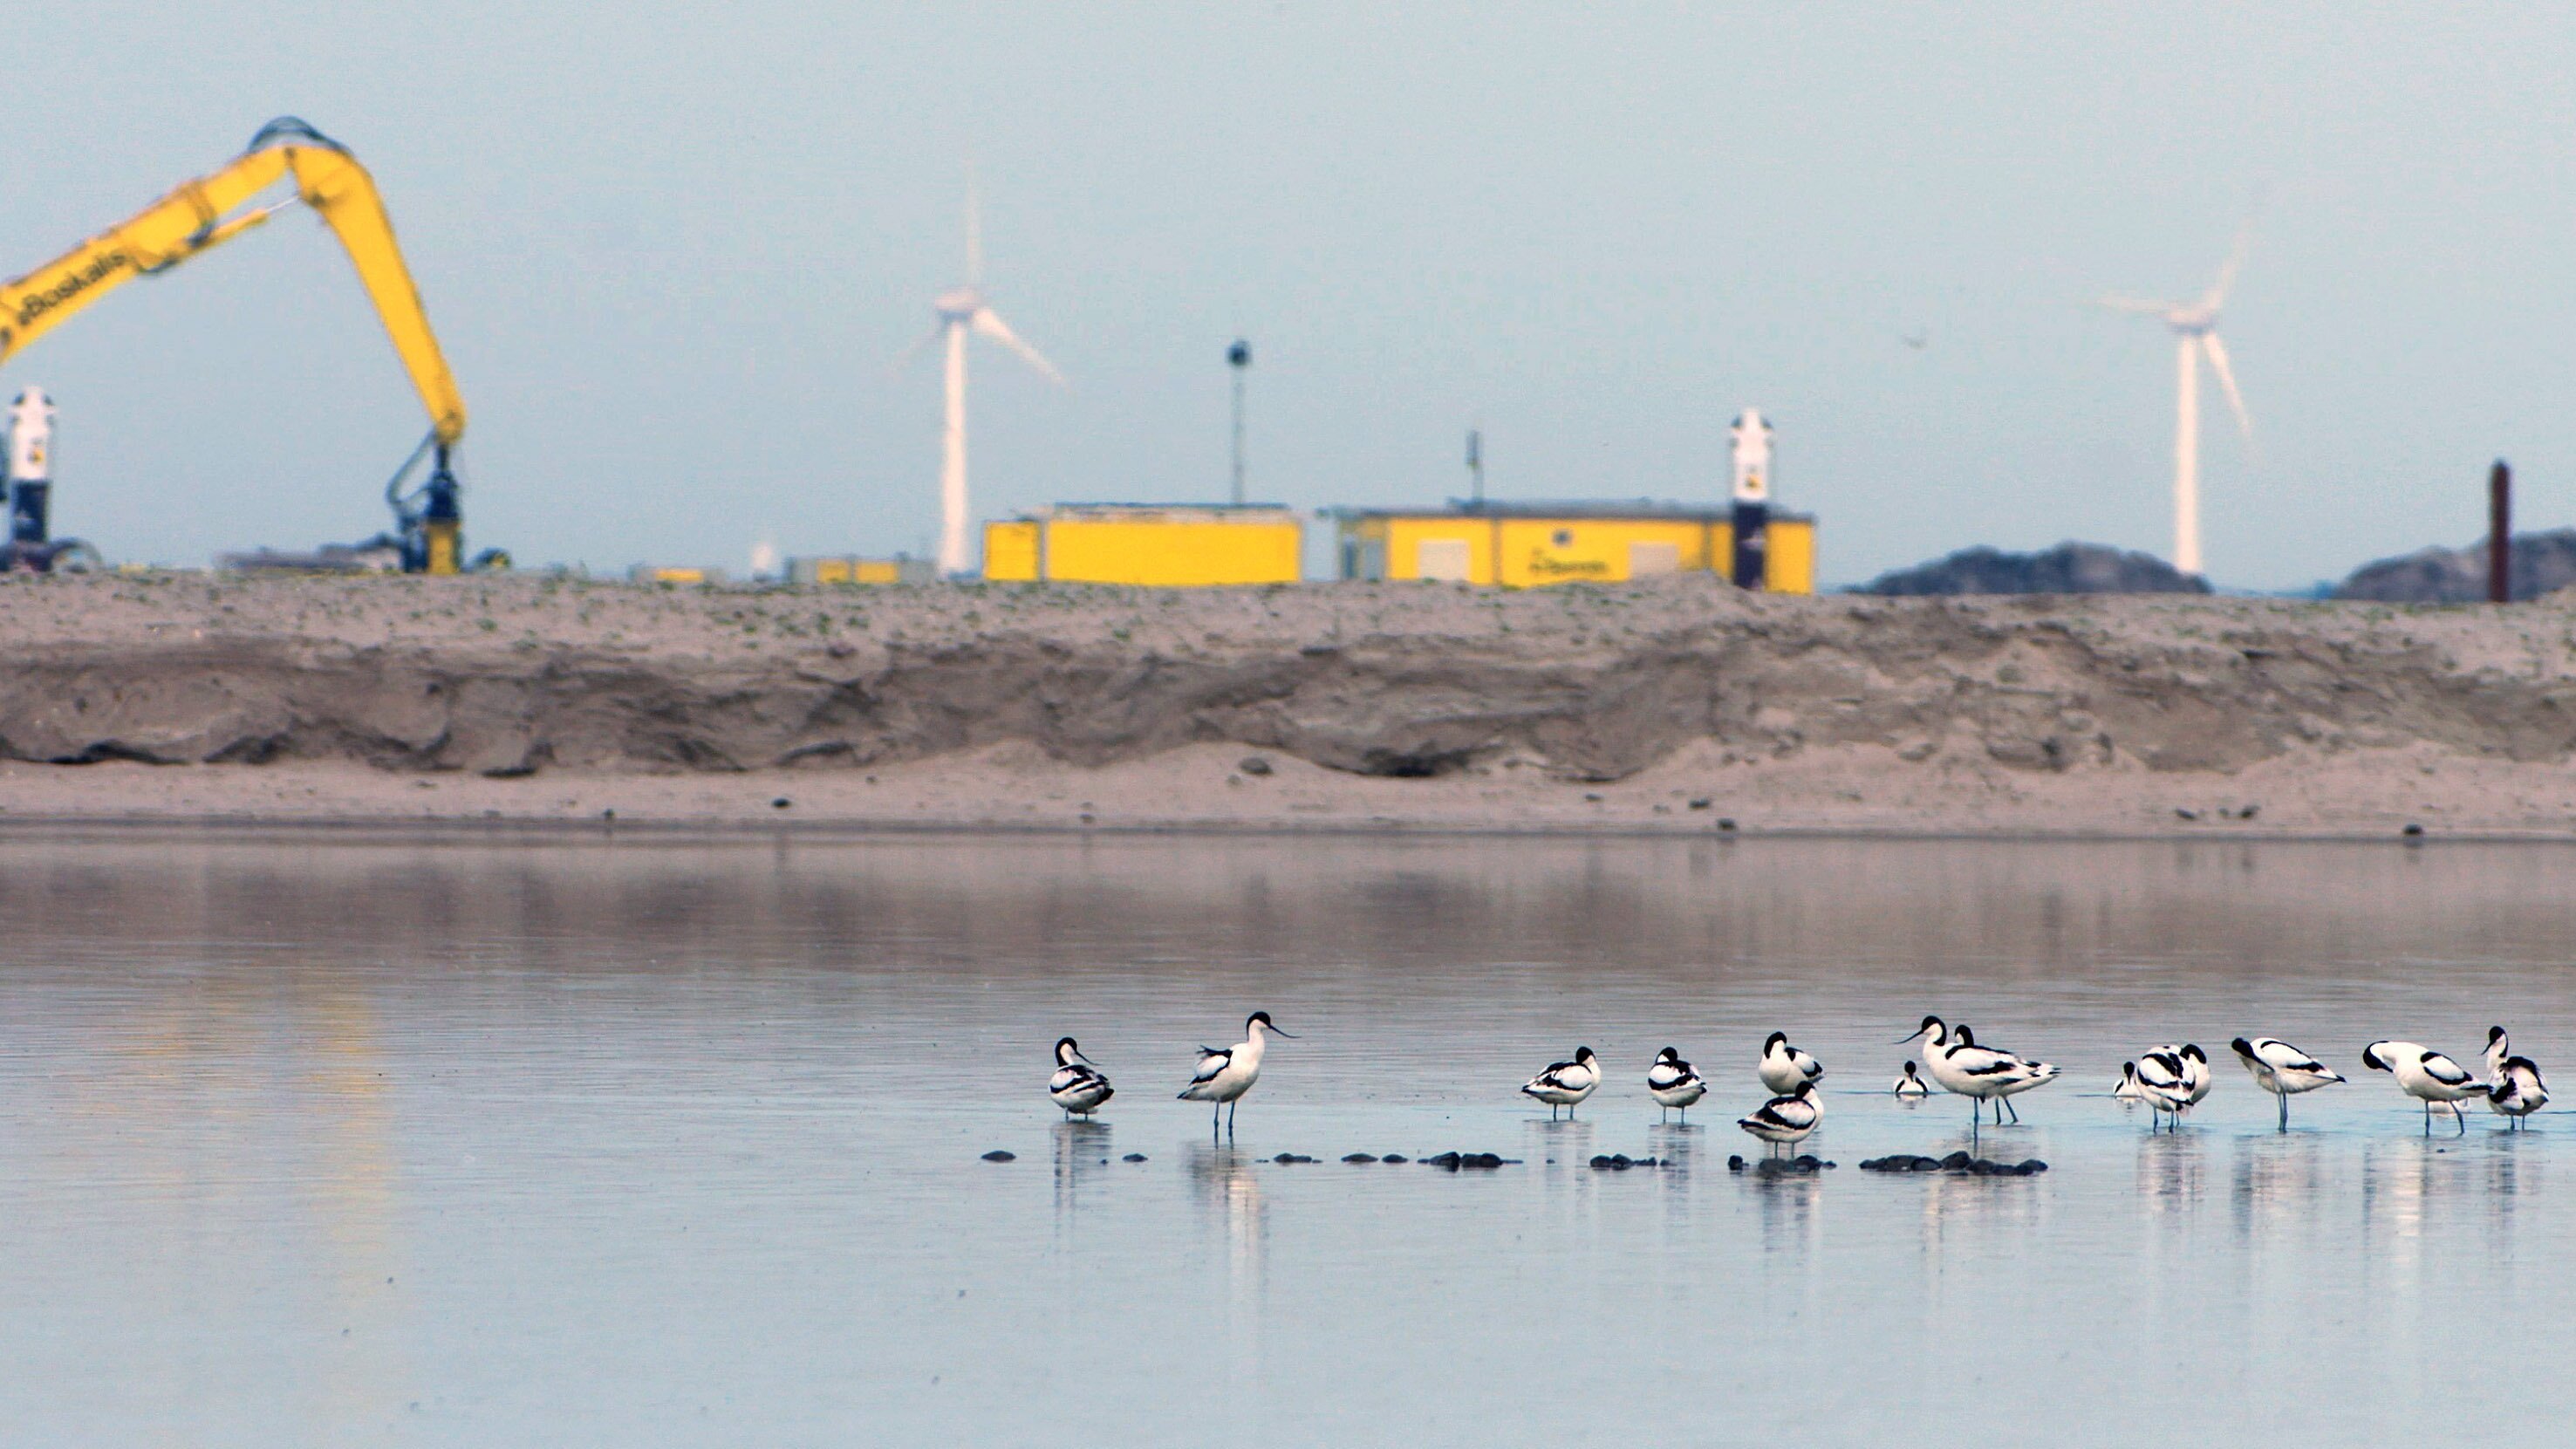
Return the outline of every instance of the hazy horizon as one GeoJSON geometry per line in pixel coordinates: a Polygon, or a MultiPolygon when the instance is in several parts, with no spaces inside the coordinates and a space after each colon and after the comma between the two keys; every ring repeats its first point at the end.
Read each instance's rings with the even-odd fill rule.
{"type": "MultiPolygon", "coordinates": [[[[2204,525],[2210,576],[2224,587],[2297,588],[2380,556],[2478,536],[2487,463],[2514,461],[2525,528],[2576,520],[2576,423],[2562,405],[2570,336],[2569,29],[2547,13],[2510,9],[2054,9],[1638,7],[1611,12],[1321,5],[1274,9],[734,6],[597,12],[551,3],[437,5],[397,14],[232,4],[91,6],[47,39],[42,81],[12,113],[0,274],[17,275],[226,159],[271,115],[297,113],[347,143],[378,177],[469,405],[469,535],[522,561],[743,563],[760,539],[791,553],[926,551],[936,524],[939,383],[932,358],[893,371],[960,273],[966,162],[983,191],[988,289],[1000,313],[1068,375],[1061,392],[981,343],[973,360],[972,474],[979,520],[1059,499],[1221,499],[1227,482],[1227,344],[1249,337],[1252,492],[1300,507],[1429,503],[1464,492],[1463,433],[1481,426],[1494,496],[1718,497],[1727,421],[1755,404],[1779,427],[1781,504],[1820,515],[1824,577],[1846,583],[1977,543],[2028,549],[2072,538],[2167,554],[2174,358],[2162,326],[2091,305],[2102,292],[2196,296],[2253,214],[2254,244],[2222,325],[2257,429],[2248,449],[2213,384],[2203,391],[2204,525]]],[[[44,385],[59,401],[56,525],[125,558],[197,563],[222,549],[356,539],[384,526],[377,490],[425,425],[353,278],[318,224],[295,216],[164,277],[131,286],[16,359],[0,391],[44,385]]]]}

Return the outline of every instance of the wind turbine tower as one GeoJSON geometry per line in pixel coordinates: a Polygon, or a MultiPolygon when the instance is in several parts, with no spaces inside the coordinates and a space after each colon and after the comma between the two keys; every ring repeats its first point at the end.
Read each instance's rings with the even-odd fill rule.
{"type": "Polygon", "coordinates": [[[936,298],[934,309],[938,320],[931,334],[913,348],[913,356],[933,342],[944,342],[944,413],[941,482],[942,523],[936,563],[942,577],[958,577],[971,572],[966,424],[967,338],[970,331],[1002,345],[1050,380],[1062,386],[1064,379],[1052,364],[1013,332],[990,306],[981,288],[983,261],[976,193],[970,174],[966,208],[966,281],[936,298]]]}
{"type": "Polygon", "coordinates": [[[2203,572],[2199,515],[2199,363],[2204,357],[2221,385],[2245,439],[2252,440],[2251,420],[2233,376],[2227,352],[2217,332],[2221,307],[2245,256],[2242,238],[2209,289],[2197,301],[2177,303],[2106,295],[2101,305],[2120,311],[2156,317],[2172,331],[2177,345],[2177,401],[2174,486],[2175,536],[2172,563],[2178,571],[2195,576],[2203,572]]]}

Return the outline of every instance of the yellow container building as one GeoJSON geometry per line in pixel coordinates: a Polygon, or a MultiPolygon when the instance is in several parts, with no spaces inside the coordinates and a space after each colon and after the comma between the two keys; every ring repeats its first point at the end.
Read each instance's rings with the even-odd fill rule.
{"type": "Polygon", "coordinates": [[[871,558],[855,556],[798,557],[788,560],[787,575],[790,582],[801,584],[853,586],[875,586],[932,582],[936,576],[930,560],[899,556],[892,558],[871,558]]]}
{"type": "Polygon", "coordinates": [[[989,581],[1047,581],[1183,587],[1290,583],[1302,577],[1303,523],[1292,510],[1272,505],[1057,505],[1010,520],[987,523],[984,534],[984,577],[989,581]]]}
{"type": "MultiPolygon", "coordinates": [[[[1462,503],[1440,511],[1348,510],[1338,512],[1341,576],[1347,579],[1434,580],[1524,588],[1573,581],[1611,582],[1689,571],[1728,572],[1734,544],[1730,509],[1642,502],[1462,503]]],[[[1765,589],[1772,592],[1813,594],[1816,580],[1816,521],[1810,516],[1774,512],[1766,525],[1765,589]]]]}

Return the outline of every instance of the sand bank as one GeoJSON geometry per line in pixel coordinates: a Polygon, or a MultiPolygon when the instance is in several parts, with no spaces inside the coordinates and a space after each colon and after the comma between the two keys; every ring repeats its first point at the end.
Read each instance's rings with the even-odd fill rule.
{"type": "Polygon", "coordinates": [[[2576,835],[2576,608],[2554,600],[2502,610],[2194,598],[1802,599],[1747,596],[1703,578],[1510,594],[1422,584],[1312,586],[1198,593],[1022,586],[826,591],[659,590],[536,579],[262,581],[35,579],[0,585],[0,818],[645,822],[738,826],[1344,829],[1777,832],[2388,835],[2412,821],[2435,833],[2576,835]]]}

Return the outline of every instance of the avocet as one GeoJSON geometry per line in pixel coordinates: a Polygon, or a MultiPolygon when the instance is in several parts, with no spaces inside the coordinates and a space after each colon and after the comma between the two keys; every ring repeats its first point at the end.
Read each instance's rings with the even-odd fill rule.
{"type": "Polygon", "coordinates": [[[2278,1098],[2278,1130],[2287,1131],[2287,1097],[2342,1082],[2346,1079],[2309,1054],[2278,1038],[2236,1038],[2231,1041],[2231,1047],[2258,1085],[2278,1098]]]}
{"type": "Polygon", "coordinates": [[[1269,1035],[1294,1039],[1293,1035],[1277,1028],[1266,1011],[1256,1011],[1246,1021],[1246,1040],[1229,1048],[1200,1047],[1197,1067],[1189,1084],[1177,1095],[1181,1100],[1204,1101],[1212,1103],[1212,1132],[1216,1125],[1215,1112],[1222,1110],[1226,1132],[1232,1132],[1234,1106],[1257,1082],[1269,1035]]]}
{"type": "Polygon", "coordinates": [[[1757,1073],[1764,1087],[1776,1095],[1792,1093],[1799,1085],[1819,1082],[1825,1074],[1822,1066],[1813,1056],[1790,1045],[1784,1032],[1775,1031],[1766,1038],[1757,1073]]]}
{"type": "Polygon", "coordinates": [[[1902,1072],[1892,1085],[1891,1091],[1897,1098],[1913,1101],[1918,1101],[1928,1096],[1930,1089],[1919,1074],[1917,1064],[1909,1059],[1903,1065],[1902,1072]]]}
{"type": "Polygon", "coordinates": [[[1048,1095],[1069,1117],[1078,1114],[1088,1117],[1115,1094],[1109,1079],[1083,1056],[1073,1037],[1061,1037],[1055,1048],[1056,1069],[1048,1083],[1048,1095]]]}
{"type": "Polygon", "coordinates": [[[1947,1091],[1972,1098],[1972,1125],[1981,1120],[1984,1102],[2042,1084],[2057,1077],[2058,1067],[1992,1048],[1977,1046],[1963,1029],[1955,1034],[1938,1016],[1926,1016],[1917,1031],[1897,1042],[1901,1045],[1924,1039],[1926,1064],[1933,1081],[1947,1091]]]}
{"type": "Polygon", "coordinates": [[[1808,1137],[1820,1123],[1823,1107],[1812,1083],[1802,1083],[1791,1093],[1776,1097],[1736,1124],[1744,1131],[1778,1148],[1794,1144],[1808,1137]]]}
{"type": "Polygon", "coordinates": [[[2462,1133],[2466,1125],[2453,1104],[2487,1093],[2488,1089],[2450,1057],[2413,1042],[2382,1039],[2366,1047],[2362,1058],[2368,1068],[2390,1072],[2405,1092],[2425,1103],[2425,1133],[2430,1133],[2434,1104],[2445,1104],[2459,1122],[2462,1133]]]}
{"type": "Polygon", "coordinates": [[[2547,1088],[2538,1067],[2530,1058],[2511,1055],[2510,1040],[2504,1027],[2492,1027],[2487,1050],[2489,1077],[2487,1099],[2490,1110],[2507,1117],[2510,1128],[2521,1129],[2528,1115],[2541,1109],[2548,1099],[2547,1088]]]}
{"type": "Polygon", "coordinates": [[[1564,1108],[1570,1120],[1573,1108],[1590,1096],[1600,1083],[1601,1074],[1595,1054],[1586,1046],[1578,1048],[1572,1060],[1552,1063],[1520,1089],[1523,1093],[1549,1105],[1553,1121],[1556,1109],[1564,1108]]]}
{"type": "Polygon", "coordinates": [[[1650,1096],[1665,1110],[1681,1110],[1686,1123],[1687,1108],[1705,1097],[1707,1088],[1703,1080],[1672,1046],[1661,1050],[1649,1071],[1647,1081],[1650,1096]]]}

